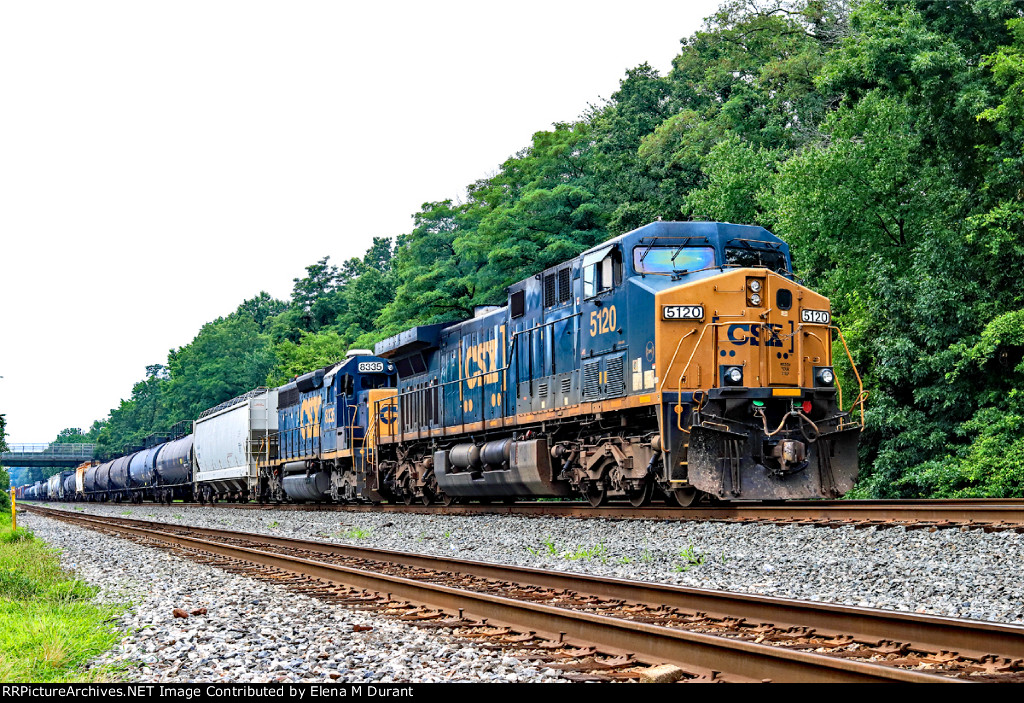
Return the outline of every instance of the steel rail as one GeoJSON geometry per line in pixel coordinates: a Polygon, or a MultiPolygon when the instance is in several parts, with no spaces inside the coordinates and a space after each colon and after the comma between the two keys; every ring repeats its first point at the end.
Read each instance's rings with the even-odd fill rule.
{"type": "Polygon", "coordinates": [[[957,681],[950,677],[756,644],[527,602],[393,576],[174,533],[186,530],[216,539],[232,539],[451,572],[455,571],[492,579],[567,590],[635,602],[662,605],[782,625],[802,626],[873,639],[900,639],[926,651],[953,650],[963,654],[993,654],[1015,658],[1024,654],[1024,627],[968,621],[678,587],[467,561],[205,528],[194,528],[118,518],[116,523],[75,514],[31,508],[41,513],[93,527],[141,535],[172,544],[187,545],[224,556],[242,559],[353,586],[390,593],[446,610],[461,609],[507,626],[530,629],[551,636],[558,633],[620,651],[628,651],[649,662],[669,662],[721,671],[746,678],[797,681],[957,681]]]}
{"type": "MultiPolygon", "coordinates": [[[[252,503],[215,503],[212,507],[235,509],[309,511],[394,512],[458,515],[493,514],[614,519],[644,519],[690,521],[707,520],[729,521],[818,522],[836,525],[843,523],[873,523],[909,526],[920,524],[927,526],[954,527],[960,526],[995,529],[1024,528],[1024,499],[1006,499],[989,501],[922,501],[906,502],[864,501],[821,501],[775,505],[751,503],[686,508],[606,506],[596,508],[580,503],[456,504],[448,507],[440,506],[301,504],[264,505],[252,503]]],[[[181,507],[203,507],[198,503],[175,503],[181,507]]]]}
{"type": "MultiPolygon", "coordinates": [[[[570,590],[607,598],[673,607],[727,617],[743,618],[788,627],[805,626],[833,634],[855,634],[865,638],[898,639],[926,649],[952,649],[967,655],[997,654],[1012,658],[1024,658],[1024,626],[970,620],[728,592],[532,568],[294,538],[285,538],[259,533],[178,525],[119,517],[117,521],[146,529],[183,530],[213,539],[234,539],[286,548],[297,548],[327,554],[441,571],[452,571],[503,581],[509,581],[546,588],[570,590]]],[[[104,526],[108,518],[76,515],[82,521],[104,526]]]]}

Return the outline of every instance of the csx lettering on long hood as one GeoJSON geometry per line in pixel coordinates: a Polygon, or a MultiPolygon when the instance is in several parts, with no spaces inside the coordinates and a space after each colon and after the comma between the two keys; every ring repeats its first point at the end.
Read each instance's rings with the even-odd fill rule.
{"type": "Polygon", "coordinates": [[[505,364],[504,356],[506,352],[505,340],[506,336],[506,328],[503,324],[498,330],[498,336],[472,345],[465,345],[463,356],[463,372],[467,389],[477,388],[481,383],[496,383],[499,379],[498,373],[505,364]]]}

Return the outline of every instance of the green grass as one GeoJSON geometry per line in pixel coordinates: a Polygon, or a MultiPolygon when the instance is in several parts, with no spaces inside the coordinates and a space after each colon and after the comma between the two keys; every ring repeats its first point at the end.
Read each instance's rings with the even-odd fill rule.
{"type": "Polygon", "coordinates": [[[97,589],[61,569],[56,552],[23,528],[13,532],[7,528],[0,531],[0,680],[7,682],[55,682],[111,680],[117,677],[117,671],[111,668],[83,670],[84,664],[116,643],[121,638],[114,624],[119,611],[117,607],[93,603],[97,589]]]}
{"type": "Polygon", "coordinates": [[[589,561],[596,558],[604,564],[607,559],[608,549],[602,542],[592,547],[586,547],[578,546],[573,550],[568,551],[563,554],[564,558],[571,561],[581,560],[585,561],[589,561]]]}
{"type": "Polygon", "coordinates": [[[685,572],[696,566],[702,565],[705,561],[707,555],[701,552],[697,552],[692,544],[679,552],[679,556],[683,558],[684,563],[673,565],[673,571],[680,572],[685,572]]]}
{"type": "Polygon", "coordinates": [[[535,556],[548,556],[559,557],[571,561],[597,559],[603,563],[607,563],[608,555],[608,548],[602,543],[589,547],[577,546],[564,550],[559,550],[558,546],[550,536],[546,536],[542,541],[543,547],[524,547],[527,551],[535,556]]]}
{"type": "Polygon", "coordinates": [[[556,545],[554,541],[550,536],[546,536],[543,541],[544,549],[527,546],[526,550],[535,556],[540,556],[545,554],[549,556],[557,556],[559,553],[556,545]]]}
{"type": "Polygon", "coordinates": [[[370,536],[371,532],[371,528],[365,528],[354,527],[346,531],[334,533],[333,537],[344,539],[364,539],[370,536]]]}

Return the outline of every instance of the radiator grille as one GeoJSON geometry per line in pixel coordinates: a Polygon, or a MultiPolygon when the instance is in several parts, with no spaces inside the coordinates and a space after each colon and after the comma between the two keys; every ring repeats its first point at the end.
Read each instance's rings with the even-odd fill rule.
{"type": "Polygon", "coordinates": [[[561,303],[571,300],[570,272],[570,268],[563,268],[558,273],[558,301],[561,303]]]}
{"type": "Polygon", "coordinates": [[[613,358],[609,358],[607,362],[607,394],[618,395],[622,393],[624,389],[624,359],[621,355],[613,358]]]}
{"type": "Polygon", "coordinates": [[[584,384],[583,395],[586,397],[591,397],[599,395],[600,391],[600,372],[599,370],[600,360],[595,360],[584,363],[584,384]]]}

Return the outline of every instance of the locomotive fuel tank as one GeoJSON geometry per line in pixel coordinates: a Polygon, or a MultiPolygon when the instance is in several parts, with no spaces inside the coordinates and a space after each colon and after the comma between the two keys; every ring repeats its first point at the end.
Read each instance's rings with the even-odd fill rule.
{"type": "Polygon", "coordinates": [[[463,498],[498,497],[569,497],[572,489],[564,482],[556,481],[546,439],[519,441],[504,439],[487,443],[479,447],[472,444],[455,445],[450,451],[436,451],[433,456],[433,467],[438,487],[448,496],[463,498]]]}
{"type": "Polygon", "coordinates": [[[322,470],[310,470],[306,462],[291,462],[284,465],[285,474],[282,482],[283,488],[288,497],[294,500],[319,502],[328,498],[331,485],[331,476],[330,471],[322,470]]]}

